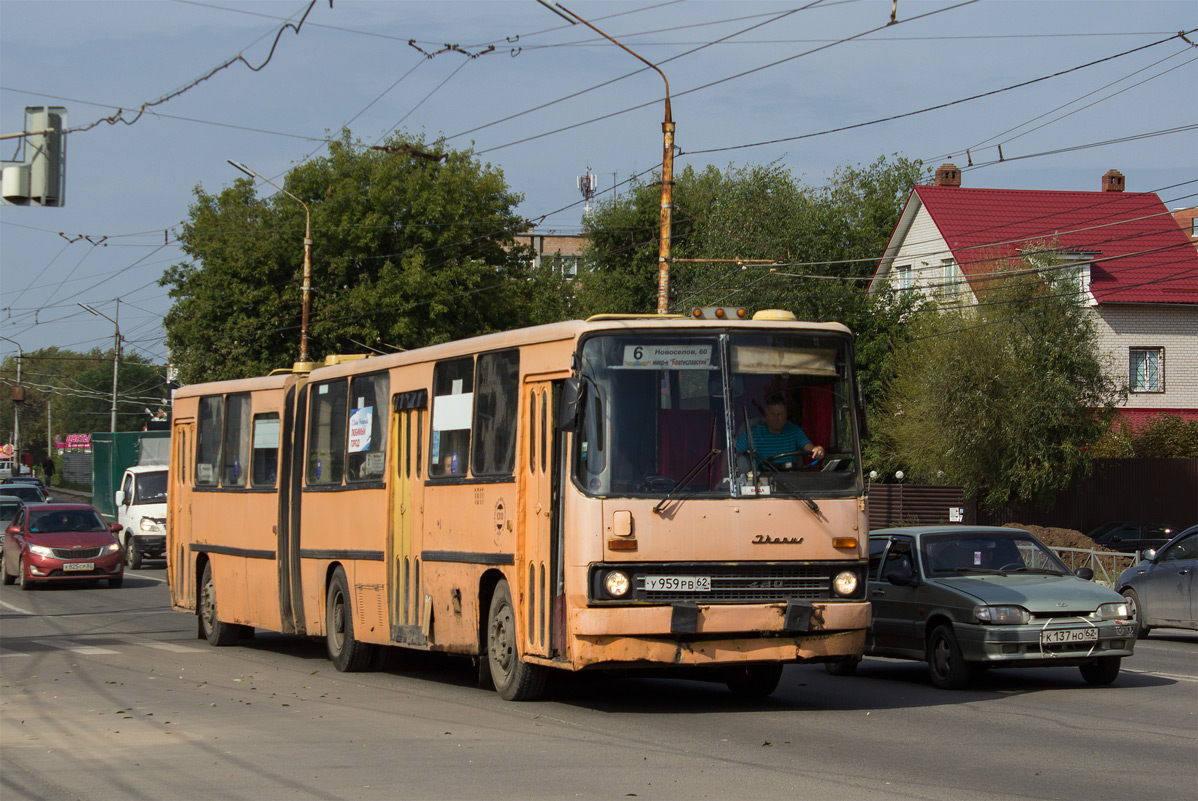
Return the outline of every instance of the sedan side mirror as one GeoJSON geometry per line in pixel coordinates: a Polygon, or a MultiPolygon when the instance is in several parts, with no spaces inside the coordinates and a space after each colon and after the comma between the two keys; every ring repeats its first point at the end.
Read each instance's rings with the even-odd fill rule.
{"type": "Polygon", "coordinates": [[[884,576],[886,580],[895,585],[900,586],[913,586],[917,583],[910,563],[903,562],[890,569],[884,576]]]}
{"type": "Polygon", "coordinates": [[[119,535],[123,528],[121,524],[117,523],[109,524],[109,530],[114,536],[119,535]]]}
{"type": "Polygon", "coordinates": [[[1081,567],[1074,571],[1076,576],[1081,579],[1088,581],[1094,580],[1094,571],[1087,567],[1081,567]]]}
{"type": "Polygon", "coordinates": [[[6,528],[6,533],[12,535],[21,535],[21,528],[16,525],[11,525],[6,528]]]}

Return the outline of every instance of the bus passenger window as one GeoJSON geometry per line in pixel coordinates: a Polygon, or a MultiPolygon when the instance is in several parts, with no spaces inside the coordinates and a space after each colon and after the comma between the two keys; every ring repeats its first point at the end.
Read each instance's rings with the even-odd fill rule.
{"type": "Polygon", "coordinates": [[[227,395],[226,402],[227,415],[224,437],[221,482],[224,487],[244,487],[246,483],[246,472],[250,429],[251,401],[249,394],[227,395]]]}
{"type": "Polygon", "coordinates": [[[253,419],[251,486],[256,487],[274,487],[277,481],[280,423],[278,412],[255,415],[253,419]]]}
{"type": "Polygon", "coordinates": [[[387,399],[389,392],[389,379],[386,373],[354,377],[350,389],[349,434],[347,444],[347,477],[349,482],[382,481],[384,477],[387,427],[387,399]]]}
{"type": "Polygon", "coordinates": [[[197,486],[217,486],[222,428],[223,396],[210,396],[201,398],[199,404],[195,482],[197,486]]]}
{"type": "Polygon", "coordinates": [[[347,412],[346,381],[341,379],[315,385],[310,388],[307,455],[307,485],[321,485],[340,484],[344,470],[347,412]]]}
{"type": "Polygon", "coordinates": [[[474,394],[474,368],[472,356],[438,362],[434,367],[432,416],[429,461],[429,477],[466,476],[470,453],[471,418],[474,394]]]}
{"type": "Polygon", "coordinates": [[[519,364],[519,350],[480,354],[477,364],[477,388],[473,418],[474,445],[472,471],[476,475],[505,475],[511,473],[514,466],[516,446],[519,364]]]}

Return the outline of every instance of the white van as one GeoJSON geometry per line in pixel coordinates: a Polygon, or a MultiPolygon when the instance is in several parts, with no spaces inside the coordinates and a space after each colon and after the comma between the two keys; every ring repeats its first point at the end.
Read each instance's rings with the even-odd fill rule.
{"type": "Polygon", "coordinates": [[[165,558],[168,471],[165,465],[130,466],[123,475],[120,489],[115,493],[116,511],[116,521],[123,527],[118,536],[124,552],[126,565],[133,570],[140,569],[144,558],[165,558]]]}

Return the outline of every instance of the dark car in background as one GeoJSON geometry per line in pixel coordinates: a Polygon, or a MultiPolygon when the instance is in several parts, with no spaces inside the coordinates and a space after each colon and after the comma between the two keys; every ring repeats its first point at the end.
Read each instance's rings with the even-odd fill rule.
{"type": "Polygon", "coordinates": [[[30,589],[37,583],[78,580],[92,581],[106,580],[110,588],[119,588],[123,582],[123,554],[113,532],[114,525],[106,524],[94,507],[84,504],[34,504],[24,505],[6,527],[0,555],[0,577],[6,586],[18,582],[24,591],[30,589]]]}
{"type": "Polygon", "coordinates": [[[1135,618],[1138,637],[1143,638],[1155,627],[1198,629],[1198,602],[1195,598],[1195,573],[1198,569],[1198,524],[1180,533],[1157,551],[1148,551],[1143,561],[1124,570],[1117,579],[1115,586],[1127,600],[1135,618]]]}
{"type": "Polygon", "coordinates": [[[53,500],[42,487],[27,483],[20,482],[11,484],[4,484],[2,492],[4,494],[16,497],[20,499],[25,503],[43,503],[52,502],[53,500]]]}
{"type": "MultiPolygon", "coordinates": [[[[1134,628],[1127,602],[1119,593],[1090,581],[1091,571],[1079,576],[1067,568],[1054,553],[1026,530],[981,526],[930,526],[879,530],[870,533],[868,590],[872,606],[872,623],[866,639],[865,655],[927,661],[932,684],[945,690],[966,687],[976,668],[1076,666],[1087,684],[1108,685],[1117,678],[1123,657],[1132,656],[1135,641],[1134,628]]],[[[841,676],[855,670],[856,662],[841,660],[827,664],[829,672],[841,676]]]]}
{"type": "Polygon", "coordinates": [[[1162,547],[1176,533],[1164,524],[1138,522],[1114,521],[1104,524],[1088,532],[1086,536],[1102,547],[1125,553],[1132,553],[1162,547]]]}
{"type": "MultiPolygon", "coordinates": [[[[0,490],[0,524],[6,527],[8,523],[15,515],[24,504],[21,498],[14,495],[9,495],[0,490]]],[[[0,532],[0,537],[2,537],[2,532],[0,532]]]]}
{"type": "Polygon", "coordinates": [[[6,478],[0,483],[0,487],[5,485],[20,484],[31,484],[39,487],[45,490],[45,485],[43,481],[40,477],[23,475],[21,476],[11,476],[6,478]]]}

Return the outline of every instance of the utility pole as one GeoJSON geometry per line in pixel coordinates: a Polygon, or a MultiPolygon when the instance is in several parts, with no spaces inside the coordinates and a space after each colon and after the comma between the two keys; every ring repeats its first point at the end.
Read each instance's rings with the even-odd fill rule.
{"type": "Polygon", "coordinates": [[[581,23],[613,43],[658,73],[665,83],[666,94],[664,107],[662,176],[660,225],[658,295],[657,314],[668,314],[669,270],[671,255],[673,167],[674,155],[674,137],[675,127],[672,116],[668,79],[659,68],[573,12],[556,2],[551,5],[547,0],[537,1],[572,24],[581,23]]]}
{"type": "Polygon", "coordinates": [[[78,305],[94,315],[103,317],[114,324],[114,334],[113,377],[110,422],[110,432],[116,432],[117,428],[118,367],[119,363],[120,342],[119,323],[119,297],[116,301],[116,319],[110,318],[89,305],[80,303],[78,305]]]}
{"type": "Polygon", "coordinates": [[[13,431],[14,467],[17,475],[21,475],[21,467],[22,463],[21,456],[20,440],[19,409],[24,400],[24,390],[21,384],[21,368],[23,356],[23,351],[19,343],[6,337],[0,336],[0,338],[17,346],[18,351],[16,377],[16,385],[12,391],[12,403],[14,419],[13,431]]]}
{"type": "Polygon", "coordinates": [[[311,220],[309,205],[293,194],[242,163],[226,159],[229,164],[248,176],[257,178],[271,185],[301,205],[305,212],[305,226],[302,286],[301,340],[300,347],[299,363],[306,366],[310,371],[309,337],[310,296],[312,275],[311,260],[312,249],[311,220]]]}

